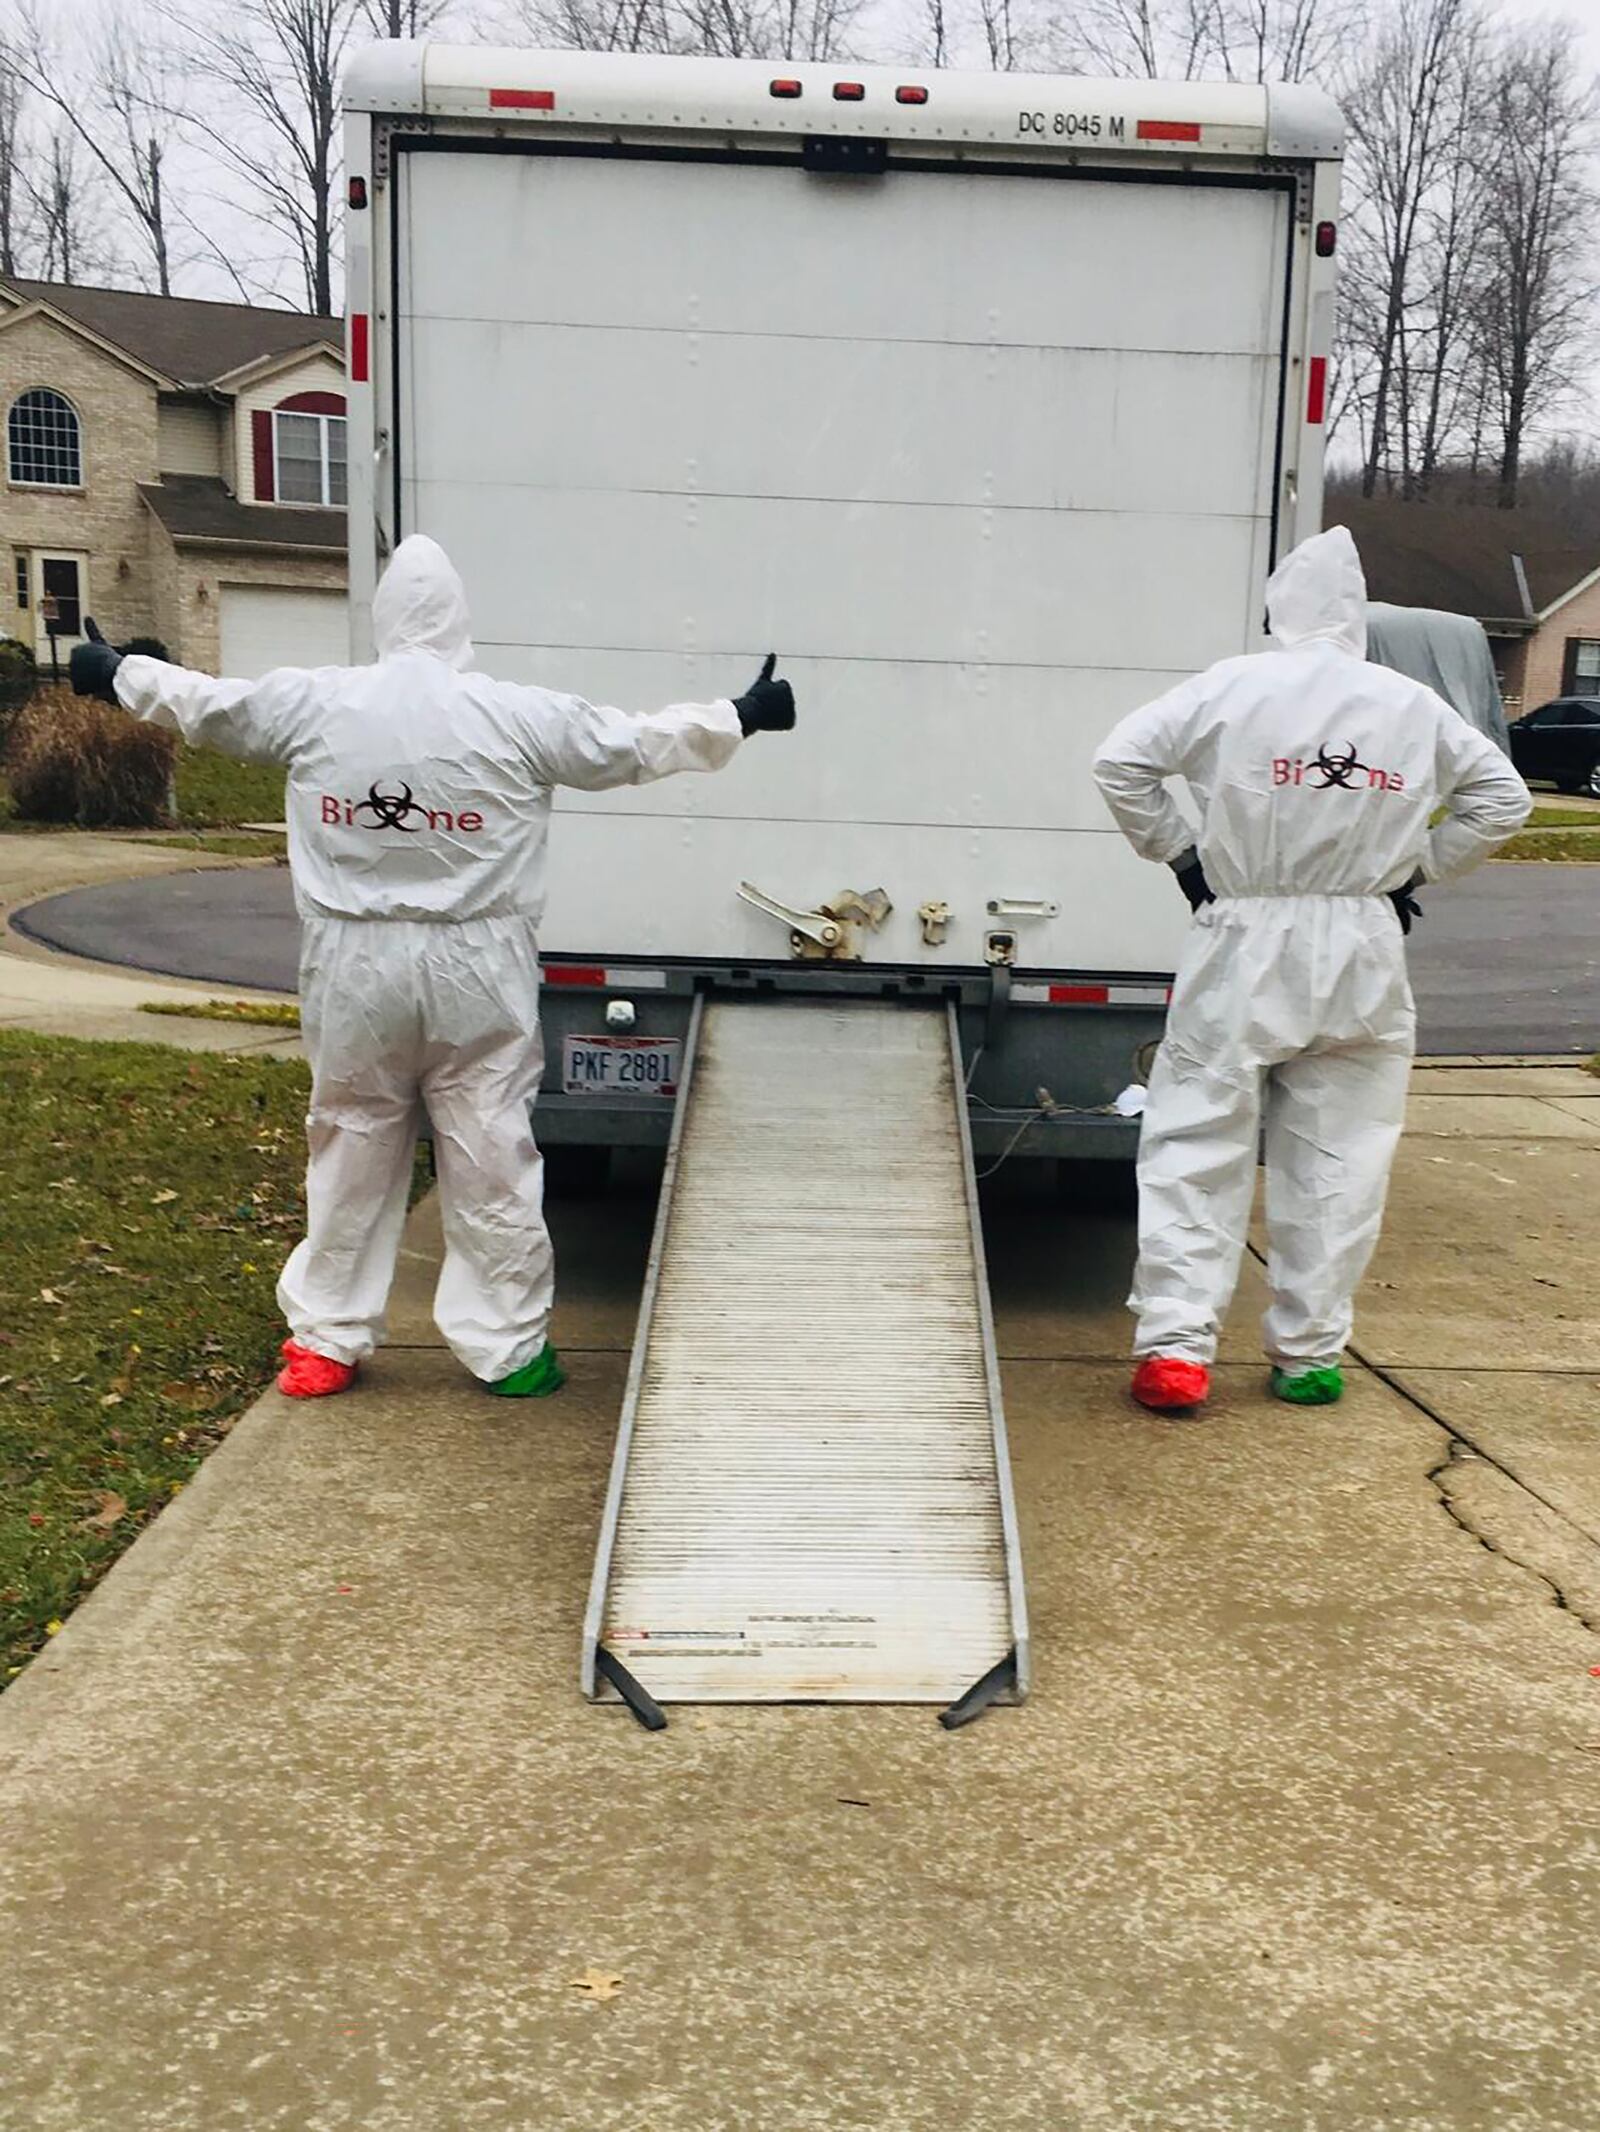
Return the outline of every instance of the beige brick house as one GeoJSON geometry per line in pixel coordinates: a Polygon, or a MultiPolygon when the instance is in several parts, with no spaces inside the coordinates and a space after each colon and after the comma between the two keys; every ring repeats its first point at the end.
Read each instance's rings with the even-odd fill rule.
{"type": "Polygon", "coordinates": [[[1362,555],[1370,594],[1376,599],[1472,616],[1482,624],[1491,645],[1508,715],[1514,717],[1564,694],[1600,694],[1600,555],[1530,509],[1502,511],[1490,506],[1334,496],[1327,509],[1330,522],[1348,525],[1362,555]]]}
{"type": "Polygon", "coordinates": [[[1600,564],[1592,568],[1538,613],[1534,630],[1518,647],[1514,671],[1508,661],[1508,682],[1514,680],[1524,706],[1532,708],[1558,697],[1600,697],[1600,564]]]}
{"type": "Polygon", "coordinates": [[[47,666],[53,632],[62,661],[90,613],[114,642],[144,634],[162,639],[174,658],[203,669],[252,675],[274,664],[342,661],[346,652],[345,398],[340,322],[269,309],[0,279],[0,407],[5,419],[4,485],[0,491],[0,631],[28,642],[47,666]]]}

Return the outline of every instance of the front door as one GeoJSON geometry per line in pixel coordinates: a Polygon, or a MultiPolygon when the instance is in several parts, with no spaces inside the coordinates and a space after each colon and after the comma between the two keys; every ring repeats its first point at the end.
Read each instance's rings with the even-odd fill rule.
{"type": "Polygon", "coordinates": [[[51,636],[54,632],[57,659],[62,662],[83,633],[83,619],[88,593],[86,556],[73,553],[36,551],[33,557],[33,593],[35,624],[35,654],[42,669],[51,661],[51,636]]]}

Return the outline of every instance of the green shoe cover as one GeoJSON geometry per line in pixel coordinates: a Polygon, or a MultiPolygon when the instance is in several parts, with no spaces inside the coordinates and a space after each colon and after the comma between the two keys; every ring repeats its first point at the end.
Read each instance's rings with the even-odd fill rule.
{"type": "Polygon", "coordinates": [[[1285,1402],[1307,1406],[1330,1405],[1339,1402],[1343,1393],[1342,1373],[1337,1365],[1315,1366],[1293,1374],[1274,1366],[1271,1375],[1271,1390],[1274,1396],[1285,1402]]]}
{"type": "Polygon", "coordinates": [[[519,1370],[486,1387],[493,1395],[521,1398],[550,1396],[560,1390],[567,1380],[554,1347],[547,1342],[541,1352],[519,1370]]]}

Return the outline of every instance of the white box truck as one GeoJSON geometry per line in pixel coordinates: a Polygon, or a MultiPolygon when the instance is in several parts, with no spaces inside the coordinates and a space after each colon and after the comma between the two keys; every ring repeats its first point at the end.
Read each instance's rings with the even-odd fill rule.
{"type": "Polygon", "coordinates": [[[1199,667],[1260,642],[1266,573],[1319,519],[1342,130],[1335,105],[1313,90],[396,44],[361,53],[347,81],[351,581],[356,656],[370,656],[369,598],[391,545],[414,530],[437,536],[464,572],[487,669],[637,709],[737,692],[774,648],[802,707],[797,735],[751,745],[722,776],[557,802],[544,945],[550,1065],[540,1124],[546,1144],[665,1143],[684,1035],[697,994],[950,1001],[958,1010],[977,1154],[1130,1155],[1137,1127],[1105,1111],[1154,1048],[1188,912],[1172,881],[1128,852],[1091,784],[1090,757],[1117,717],[1199,667]]]}

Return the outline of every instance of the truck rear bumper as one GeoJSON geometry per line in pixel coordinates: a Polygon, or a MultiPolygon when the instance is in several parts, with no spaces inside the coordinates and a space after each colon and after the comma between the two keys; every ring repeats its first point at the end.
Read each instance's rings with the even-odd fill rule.
{"type": "Polygon", "coordinates": [[[1163,1029],[1168,978],[1144,973],[941,971],[855,964],[669,965],[590,964],[552,958],[546,962],[542,1007],[548,1065],[534,1125],[545,1145],[666,1148],[674,1112],[671,1095],[578,1091],[567,1075],[568,1045],[620,1033],[607,1011],[624,1003],[631,1014],[620,1034],[659,1041],[685,1037],[695,995],[901,1000],[912,1010],[949,1002],[957,1007],[967,1079],[972,1142],[980,1166],[999,1157],[1131,1160],[1138,1144],[1138,1121],[1109,1113],[1118,1094],[1144,1077],[1163,1029]]]}

